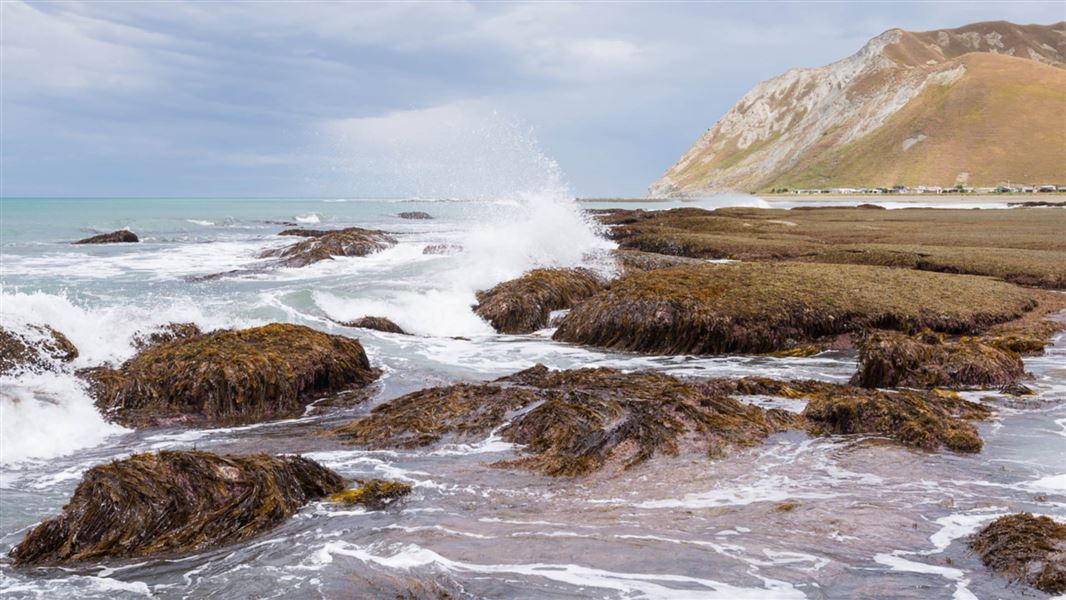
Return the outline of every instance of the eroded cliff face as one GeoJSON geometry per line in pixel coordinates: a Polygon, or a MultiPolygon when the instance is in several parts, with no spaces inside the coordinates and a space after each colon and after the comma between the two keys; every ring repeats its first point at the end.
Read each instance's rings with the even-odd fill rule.
{"type": "MultiPolygon", "coordinates": [[[[686,195],[726,189],[757,191],[791,184],[894,185],[903,174],[856,164],[842,168],[835,156],[841,149],[860,150],[876,133],[905,111],[912,121],[935,115],[947,105],[944,100],[965,78],[978,78],[986,87],[1030,82],[1038,86],[1037,96],[1046,92],[1066,98],[1066,71],[1060,68],[1066,59],[1066,22],[1048,26],[1019,26],[1004,22],[980,23],[953,30],[917,33],[894,29],[873,38],[858,53],[824,67],[794,69],[754,87],[708,131],[648,190],[651,195],[686,195]],[[985,53],[986,59],[975,65],[974,53],[985,53]],[[1014,72],[1003,83],[1002,71],[1014,72]],[[849,181],[861,177],[878,181],[849,181]]],[[[920,151],[934,135],[951,138],[950,115],[933,124],[917,123],[893,133],[903,137],[886,145],[901,154],[920,151]]],[[[912,182],[951,186],[960,173],[910,173],[938,180],[912,182]]],[[[979,159],[967,176],[971,183],[984,177],[979,159]]],[[[1043,119],[1063,119],[1063,112],[1052,103],[1043,119]]],[[[1012,105],[1026,104],[1029,95],[1022,91],[1009,100],[1012,105]]],[[[873,163],[891,161],[893,156],[869,156],[873,163]]],[[[967,98],[967,105],[981,103],[984,98],[967,98]]],[[[1029,132],[1022,130],[1015,135],[1022,138],[1029,132]]]]}

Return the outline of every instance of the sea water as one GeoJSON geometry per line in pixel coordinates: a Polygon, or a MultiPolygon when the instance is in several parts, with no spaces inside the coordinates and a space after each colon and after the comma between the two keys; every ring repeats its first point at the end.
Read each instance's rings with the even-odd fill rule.
{"type": "MultiPolygon", "coordinates": [[[[399,199],[5,199],[0,202],[2,325],[17,332],[39,322],[65,333],[81,352],[78,358],[51,371],[6,375],[0,382],[0,552],[6,554],[35,523],[60,511],[86,468],[134,453],[162,449],[303,453],[349,477],[381,476],[408,482],[415,490],[403,504],[377,513],[314,502],[277,529],[249,541],[189,556],[92,563],[64,569],[17,569],[0,562],[0,583],[5,598],[378,598],[409,592],[413,597],[556,598],[981,598],[1042,597],[988,573],[966,549],[966,536],[1001,514],[1024,511],[1066,518],[1066,342],[1060,337],[1047,355],[1025,361],[1039,395],[1019,406],[994,397],[996,417],[978,425],[987,445],[979,455],[917,452],[872,439],[812,438],[795,432],[772,436],[766,444],[713,461],[699,455],[654,459],[619,476],[558,479],[488,467],[488,463],[514,457],[517,449],[491,435],[481,442],[405,451],[366,451],[345,447],[313,433],[350,420],[381,402],[429,385],[490,379],[541,363],[556,369],[592,366],[660,370],[684,377],[759,376],[845,381],[856,369],[853,353],[825,353],[806,358],[647,356],[603,352],[552,342],[549,330],[521,336],[498,335],[472,312],[476,292],[538,266],[583,266],[608,272],[610,244],[562,188],[474,201],[399,199]],[[338,412],[236,428],[126,430],[100,417],[74,369],[120,363],[134,354],[133,337],[171,322],[194,322],[202,328],[249,327],[278,320],[358,338],[384,375],[371,402],[338,412]],[[202,275],[255,269],[260,253],[295,241],[275,234],[292,225],[323,228],[357,226],[391,231],[400,243],[368,257],[339,258],[298,269],[271,269],[201,281],[202,275]],[[413,336],[347,328],[336,323],[367,315],[389,317],[413,336]],[[141,236],[138,244],[70,245],[72,240],[126,227],[141,236]],[[430,212],[432,220],[402,220],[399,211],[430,212]],[[423,254],[435,243],[449,246],[450,254],[423,254]]],[[[765,202],[752,197],[718,197],[698,203],[708,207],[765,202]]],[[[750,398],[753,403],[801,411],[802,401],[750,398]]],[[[673,204],[620,204],[657,210],[673,204]]]]}

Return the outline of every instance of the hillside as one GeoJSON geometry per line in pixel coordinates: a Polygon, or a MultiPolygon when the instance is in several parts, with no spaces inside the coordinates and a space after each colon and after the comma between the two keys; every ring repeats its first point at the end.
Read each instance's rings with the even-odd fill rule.
{"type": "Polygon", "coordinates": [[[778,187],[852,187],[909,185],[954,185],[991,186],[1006,181],[1036,184],[1066,182],[1066,22],[1046,26],[987,21],[955,29],[913,33],[894,28],[872,39],[858,53],[825,67],[793,70],[755,86],[648,189],[651,195],[693,195],[727,189],[762,191],[778,187]]]}

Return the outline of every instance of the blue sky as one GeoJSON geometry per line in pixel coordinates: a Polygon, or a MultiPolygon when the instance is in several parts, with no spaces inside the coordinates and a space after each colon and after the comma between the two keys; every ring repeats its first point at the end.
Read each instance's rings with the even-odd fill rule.
{"type": "Polygon", "coordinates": [[[844,57],[887,28],[928,30],[999,18],[1020,23],[1049,23],[1066,19],[1064,2],[722,3],[366,3],[28,2],[4,0],[0,8],[0,57],[2,194],[8,196],[465,196],[497,194],[533,185],[556,164],[576,195],[638,195],[751,86],[795,66],[818,66],[844,57]]]}

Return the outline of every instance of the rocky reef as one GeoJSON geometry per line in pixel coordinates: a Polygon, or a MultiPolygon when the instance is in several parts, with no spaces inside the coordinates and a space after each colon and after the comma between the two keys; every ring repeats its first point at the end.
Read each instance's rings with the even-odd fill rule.
{"type": "Polygon", "coordinates": [[[307,239],[283,248],[263,252],[259,257],[277,259],[276,264],[283,267],[302,267],[324,260],[329,260],[336,256],[363,256],[389,248],[398,242],[395,238],[383,231],[353,227],[337,230],[321,230],[297,229],[284,231],[279,234],[307,237],[307,239]]]}
{"type": "Polygon", "coordinates": [[[346,327],[360,328],[380,331],[389,333],[404,334],[408,334],[402,328],[388,318],[371,316],[365,316],[355,320],[341,323],[346,327]]]}
{"type": "Polygon", "coordinates": [[[73,244],[100,244],[123,243],[136,243],[140,241],[137,235],[128,230],[119,230],[111,232],[96,235],[73,242],[73,244]]]}
{"type": "Polygon", "coordinates": [[[930,329],[952,333],[970,333],[1000,322],[1017,318],[1037,306],[1037,301],[1023,288],[984,278],[867,266],[794,263],[737,263],[690,265],[628,275],[611,283],[609,288],[577,304],[561,322],[553,339],[614,350],[662,354],[763,353],[786,350],[825,338],[872,327],[900,330],[930,329]]]}
{"type": "Polygon", "coordinates": [[[970,548],[979,556],[986,567],[1015,581],[1020,581],[1049,594],[1061,594],[1066,592],[1066,525],[1045,516],[1037,516],[1027,513],[1020,513],[1000,517],[979,531],[970,541],[970,548]]]}
{"type": "Polygon", "coordinates": [[[176,339],[149,347],[116,369],[98,368],[80,372],[89,382],[98,406],[111,418],[127,426],[139,427],[179,423],[192,426],[225,425],[256,422],[296,416],[313,400],[326,395],[358,389],[371,383],[379,376],[379,370],[372,368],[360,343],[348,337],[327,334],[299,325],[273,324],[244,330],[226,330],[176,339]]]}
{"type": "Polygon", "coordinates": [[[992,412],[983,405],[961,399],[951,394],[922,393],[915,391],[887,391],[842,388],[827,393],[812,395],[802,414],[808,423],[808,431],[814,434],[861,434],[886,436],[904,445],[930,451],[938,450],[942,446],[959,453],[977,453],[984,445],[972,421],[988,417],[992,412]]]}
{"type": "Polygon", "coordinates": [[[369,415],[334,430],[334,434],[346,442],[374,447],[416,447],[431,444],[446,438],[458,441],[479,439],[507,422],[498,432],[503,440],[524,445],[526,456],[497,466],[526,468],[552,476],[577,476],[603,469],[626,469],[659,454],[675,455],[683,450],[718,456],[726,447],[752,445],[792,424],[795,417],[781,410],[766,411],[721,394],[717,389],[654,372],[626,373],[607,368],[553,371],[539,365],[488,384],[464,384],[426,389],[377,406],[369,415]]]}
{"type": "Polygon", "coordinates": [[[0,326],[0,374],[6,374],[21,368],[33,368],[37,369],[47,367],[49,362],[54,361],[69,362],[78,357],[78,350],[65,335],[46,325],[30,325],[28,335],[14,332],[0,326]]]}
{"type": "Polygon", "coordinates": [[[40,523],[11,551],[11,557],[18,565],[60,565],[78,562],[190,553],[249,539],[277,526],[308,502],[342,490],[342,477],[313,461],[298,456],[222,455],[197,451],[166,451],[136,455],[88,470],[61,514],[40,523]]]}
{"type": "Polygon", "coordinates": [[[429,213],[421,211],[407,211],[397,214],[401,219],[414,220],[428,220],[434,218],[429,213]]]}
{"type": "Polygon", "coordinates": [[[359,505],[371,510],[382,510],[397,500],[406,496],[412,491],[411,486],[400,482],[378,479],[355,480],[355,487],[343,490],[330,495],[328,500],[346,505],[359,505]]]}
{"type": "Polygon", "coordinates": [[[576,303],[603,289],[605,283],[594,273],[585,269],[535,269],[516,279],[501,283],[488,290],[477,292],[478,303],[475,309],[476,314],[490,323],[498,332],[512,334],[529,333],[547,326],[551,312],[571,308],[576,303]]]}
{"type": "Polygon", "coordinates": [[[980,338],[966,337],[952,341],[939,334],[928,331],[915,336],[889,331],[872,331],[861,337],[859,344],[859,368],[851,383],[865,387],[886,387],[976,389],[999,388],[1014,383],[1025,374],[1021,356],[1011,348],[1026,345],[1010,339],[1003,343],[989,342],[980,338]]]}

